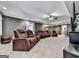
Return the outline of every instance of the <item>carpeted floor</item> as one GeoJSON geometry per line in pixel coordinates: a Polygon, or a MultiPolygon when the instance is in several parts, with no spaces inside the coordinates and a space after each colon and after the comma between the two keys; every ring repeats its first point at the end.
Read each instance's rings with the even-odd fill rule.
{"type": "Polygon", "coordinates": [[[0,55],[9,55],[10,58],[63,58],[63,49],[69,44],[68,41],[69,43],[69,38],[67,37],[63,37],[59,36],[61,37],[50,37],[43,39],[40,40],[29,52],[25,51],[12,51],[12,43],[6,44],[0,44],[0,55]]]}

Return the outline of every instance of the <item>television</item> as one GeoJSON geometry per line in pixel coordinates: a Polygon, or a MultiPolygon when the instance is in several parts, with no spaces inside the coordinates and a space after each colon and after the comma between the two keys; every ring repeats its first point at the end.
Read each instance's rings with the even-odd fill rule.
{"type": "Polygon", "coordinates": [[[69,35],[70,43],[74,44],[79,45],[79,32],[69,32],[69,35]]]}

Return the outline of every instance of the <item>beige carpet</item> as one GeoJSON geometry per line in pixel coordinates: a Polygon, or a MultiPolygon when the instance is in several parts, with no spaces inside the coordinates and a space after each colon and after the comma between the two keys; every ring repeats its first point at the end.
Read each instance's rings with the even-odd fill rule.
{"type": "Polygon", "coordinates": [[[63,37],[59,36],[61,37],[51,37],[43,39],[40,40],[29,52],[25,51],[12,51],[12,43],[6,44],[0,44],[0,55],[9,55],[10,58],[62,58],[63,56],[63,47],[64,49],[66,45],[67,47],[69,38],[67,37],[63,37]]]}

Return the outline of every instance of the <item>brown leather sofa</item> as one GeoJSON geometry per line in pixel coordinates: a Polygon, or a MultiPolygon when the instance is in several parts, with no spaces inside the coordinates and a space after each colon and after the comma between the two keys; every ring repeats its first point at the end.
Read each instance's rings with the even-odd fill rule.
{"type": "Polygon", "coordinates": [[[55,32],[57,31],[52,31],[52,37],[57,37],[59,35],[55,32]]]}
{"type": "Polygon", "coordinates": [[[14,38],[13,43],[13,51],[28,51],[40,40],[39,38],[38,40],[36,36],[32,36],[30,37],[27,32],[26,30],[22,29],[18,29],[14,31],[15,40],[14,38]]]}
{"type": "Polygon", "coordinates": [[[11,37],[7,37],[3,36],[1,38],[1,42],[2,44],[6,44],[11,42],[11,37]]]}
{"type": "Polygon", "coordinates": [[[39,31],[40,38],[46,38],[51,36],[51,33],[48,31],[39,31]]]}
{"type": "Polygon", "coordinates": [[[32,31],[30,30],[26,30],[27,33],[29,37],[36,37],[39,41],[40,37],[39,35],[34,35],[32,31]]]}

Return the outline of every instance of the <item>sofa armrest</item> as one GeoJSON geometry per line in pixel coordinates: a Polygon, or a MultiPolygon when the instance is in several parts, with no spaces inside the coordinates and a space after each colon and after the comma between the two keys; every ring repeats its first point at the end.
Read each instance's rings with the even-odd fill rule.
{"type": "Polygon", "coordinates": [[[20,38],[13,40],[13,50],[17,50],[19,51],[23,50],[21,51],[25,50],[23,51],[27,50],[28,51],[29,50],[31,45],[30,46],[30,42],[31,41],[27,40],[21,38],[20,38]]]}

